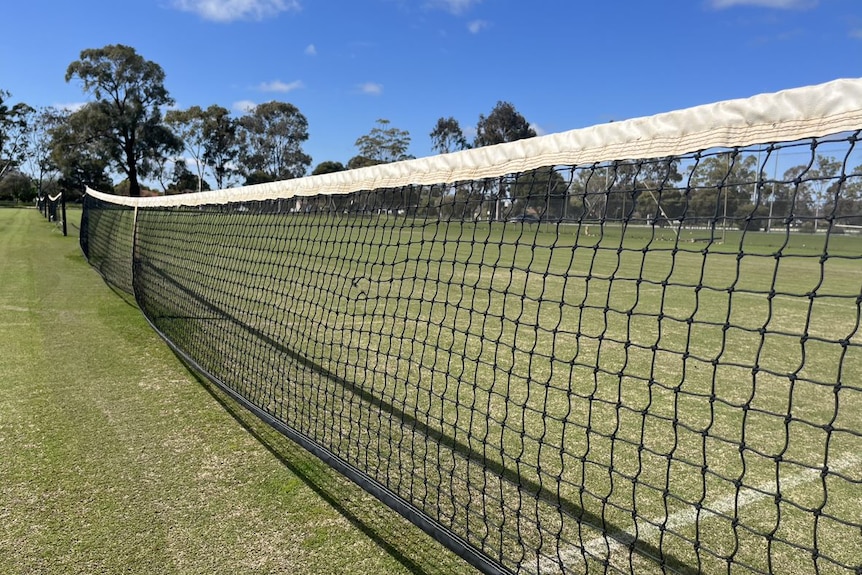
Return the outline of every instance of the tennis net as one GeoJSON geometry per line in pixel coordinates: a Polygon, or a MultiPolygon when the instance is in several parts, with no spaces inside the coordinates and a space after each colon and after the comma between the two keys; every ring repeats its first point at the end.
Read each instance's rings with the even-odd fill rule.
{"type": "Polygon", "coordinates": [[[256,186],[159,198],[123,198],[87,191],[81,229],[82,250],[108,282],[134,295],[147,320],[183,358],[256,414],[356,482],[486,573],[804,573],[859,573],[862,568],[862,257],[862,156],[862,80],[839,81],[448,155],[256,186]]]}
{"type": "Polygon", "coordinates": [[[67,213],[65,197],[62,191],[54,195],[46,194],[38,200],[38,206],[40,211],[46,218],[49,222],[53,222],[62,232],[65,237],[67,234],[67,213]]]}

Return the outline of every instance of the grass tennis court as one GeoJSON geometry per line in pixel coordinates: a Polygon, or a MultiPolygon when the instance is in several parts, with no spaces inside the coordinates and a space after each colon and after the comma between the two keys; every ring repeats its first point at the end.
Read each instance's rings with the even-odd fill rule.
{"type": "Polygon", "coordinates": [[[66,238],[33,209],[0,209],[0,477],[0,573],[80,574],[103,573],[431,573],[471,573],[463,562],[348,481],[258,421],[208,384],[196,380],[153,332],[138,310],[106,286],[81,255],[74,226],[66,238]]]}
{"type": "MultiPolygon", "coordinates": [[[[859,237],[822,235],[722,232],[723,241],[703,242],[708,230],[682,230],[679,244],[672,229],[597,227],[414,221],[407,218],[344,218],[234,214],[210,220],[193,210],[139,216],[143,231],[141,281],[150,283],[150,312],[171,339],[269,411],[322,442],[387,485],[423,502],[445,524],[462,525],[481,507],[490,526],[503,526],[499,542],[490,528],[471,542],[518,554],[517,545],[547,546],[538,527],[556,526],[561,548],[544,550],[579,570],[605,567],[582,553],[610,548],[612,566],[649,573],[657,564],[619,552],[602,536],[601,525],[624,541],[636,530],[647,554],[660,544],[669,564],[682,571],[725,572],[729,558],[758,571],[799,572],[812,547],[839,564],[854,564],[862,554],[862,535],[852,525],[862,513],[860,488],[862,381],[858,308],[862,272],[859,237]],[[504,478],[477,493],[457,480],[474,476],[478,460],[504,478]],[[533,509],[522,509],[521,489],[540,499],[533,509]],[[583,522],[561,521],[555,503],[583,522]],[[693,542],[717,555],[697,558],[693,542]],[[824,478],[815,470],[827,460],[832,474],[824,478]],[[255,217],[254,240],[241,235],[255,217]],[[429,425],[438,435],[433,445],[425,441],[429,425]],[[784,502],[776,506],[776,474],[784,502]],[[359,434],[347,431],[354,422],[363,423],[359,434]],[[285,350],[303,357],[299,362],[285,358],[285,350]],[[219,243],[208,241],[219,229],[219,243]]],[[[818,562],[819,573],[845,572],[829,562],[818,562]]]]}
{"type": "Polygon", "coordinates": [[[111,286],[134,297],[144,317],[177,355],[228,395],[483,572],[546,575],[591,573],[858,574],[862,571],[862,428],[859,417],[862,406],[862,241],[862,169],[859,158],[862,83],[846,80],[447,154],[207,193],[127,199],[87,189],[81,223],[83,252],[111,286]]]}

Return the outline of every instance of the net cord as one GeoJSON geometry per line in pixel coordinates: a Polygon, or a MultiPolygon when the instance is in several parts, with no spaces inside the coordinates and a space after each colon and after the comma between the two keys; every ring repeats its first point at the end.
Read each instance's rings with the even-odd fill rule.
{"type": "Polygon", "coordinates": [[[188,206],[287,198],[321,194],[344,194],[365,190],[466,181],[498,177],[553,165],[578,165],[624,159],[634,160],[666,157],[704,149],[750,145],[770,141],[790,141],[833,134],[856,129],[862,122],[862,78],[835,80],[827,83],[699,106],[692,108],[447,154],[346,171],[222,190],[156,197],[122,197],[100,193],[88,188],[87,192],[102,200],[130,206],[153,207],[188,206]]]}

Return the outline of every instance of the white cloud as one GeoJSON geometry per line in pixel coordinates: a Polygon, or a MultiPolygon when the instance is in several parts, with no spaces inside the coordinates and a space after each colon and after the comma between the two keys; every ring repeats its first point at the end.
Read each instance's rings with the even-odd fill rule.
{"type": "Polygon", "coordinates": [[[738,6],[755,6],[768,8],[785,9],[798,9],[802,10],[816,7],[820,0],[709,0],[709,4],[716,9],[723,9],[738,6]]]}
{"type": "Polygon", "coordinates": [[[538,136],[542,136],[547,134],[547,131],[541,127],[537,124],[531,122],[530,126],[538,136]]]}
{"type": "Polygon", "coordinates": [[[233,110],[243,113],[249,113],[258,105],[254,102],[249,100],[239,100],[241,101],[234,102],[232,106],[233,110]]]}
{"type": "Polygon", "coordinates": [[[862,28],[856,28],[858,29],[851,30],[850,35],[851,38],[859,39],[862,40],[862,28]]]}
{"type": "Polygon", "coordinates": [[[468,30],[473,34],[478,34],[482,30],[488,27],[489,23],[487,21],[479,20],[474,20],[468,24],[468,30]]]}
{"type": "Polygon", "coordinates": [[[277,80],[269,82],[264,82],[257,86],[258,90],[265,92],[274,92],[287,93],[304,87],[303,82],[298,80],[293,82],[287,83],[277,80]]]}
{"type": "Polygon", "coordinates": [[[474,5],[480,3],[482,0],[431,0],[430,5],[434,7],[438,7],[456,15],[464,12],[474,5]]]}
{"type": "Polygon", "coordinates": [[[358,86],[361,93],[371,95],[379,95],[383,93],[383,86],[380,84],[371,82],[367,82],[358,86]]]}
{"type": "Polygon", "coordinates": [[[194,13],[207,20],[219,22],[229,22],[237,20],[261,20],[275,16],[282,12],[301,10],[300,0],[173,0],[172,5],[178,10],[194,13]]]}
{"type": "Polygon", "coordinates": [[[306,55],[314,56],[318,53],[314,44],[309,44],[305,49],[304,51],[306,55]]]}

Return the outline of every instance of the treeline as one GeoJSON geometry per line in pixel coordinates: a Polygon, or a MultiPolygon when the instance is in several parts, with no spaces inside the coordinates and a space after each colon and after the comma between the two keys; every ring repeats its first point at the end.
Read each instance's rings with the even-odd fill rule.
{"type": "MultiPolygon", "coordinates": [[[[146,192],[144,181],[156,187],[159,194],[209,190],[211,181],[220,188],[294,178],[308,175],[313,159],[302,149],[309,136],[307,119],[293,103],[274,101],[260,104],[237,117],[220,105],[173,110],[174,101],[165,86],[165,74],[161,66],[140,56],[131,46],[113,45],[81,51],[80,58],[68,65],[65,81],[79,81],[89,101],[77,110],[47,108],[38,110],[22,102],[9,106],[10,92],[0,89],[0,198],[27,202],[38,196],[61,189],[73,197],[81,194],[85,185],[134,197],[146,192]],[[110,175],[124,177],[116,186],[110,175]]],[[[488,116],[480,115],[474,142],[468,143],[456,119],[441,118],[430,135],[434,149],[442,152],[503,142],[537,135],[510,103],[500,102],[488,116]]],[[[411,134],[392,126],[387,119],[379,119],[370,132],[354,141],[358,154],[344,163],[330,159],[318,163],[310,173],[318,174],[408,159],[411,134]]]]}
{"type": "MultiPolygon", "coordinates": [[[[25,202],[63,190],[69,199],[81,195],[85,185],[125,195],[152,193],[141,185],[147,181],[160,194],[180,193],[230,187],[332,172],[409,159],[410,134],[381,118],[369,132],[355,140],[357,154],[345,163],[328,158],[311,169],[313,159],[302,149],[310,134],[307,119],[294,104],[277,101],[263,103],[238,116],[218,105],[174,109],[162,68],[123,44],[85,50],[66,68],[65,81],[79,81],[89,101],[76,110],[35,109],[24,103],[9,104],[10,93],[0,89],[0,200],[25,202]]],[[[486,181],[387,191],[366,198],[304,199],[290,209],[303,212],[333,208],[349,211],[384,211],[444,218],[497,220],[515,218],[532,221],[593,220],[641,221],[665,225],[709,223],[760,229],[781,222],[818,229],[836,220],[847,225],[862,225],[862,165],[851,170],[853,136],[846,141],[792,143],[755,150],[709,151],[682,158],[610,162],[588,166],[554,166],[486,181]],[[837,146],[838,161],[828,153],[837,146]]],[[[535,137],[537,132],[509,102],[498,102],[488,115],[479,115],[473,140],[469,142],[457,120],[441,116],[429,134],[434,151],[445,153],[535,137]]]]}

